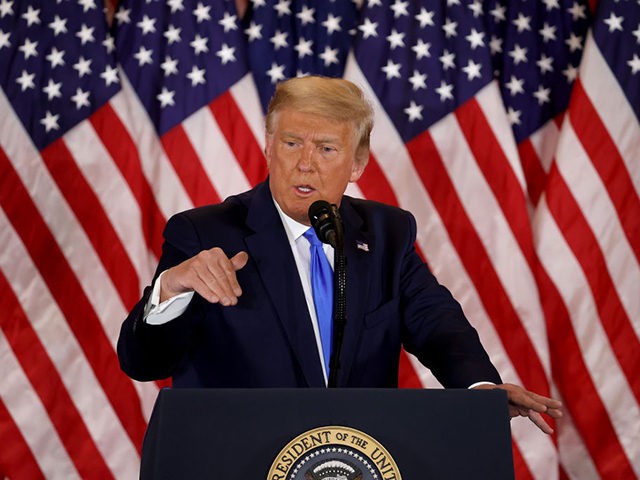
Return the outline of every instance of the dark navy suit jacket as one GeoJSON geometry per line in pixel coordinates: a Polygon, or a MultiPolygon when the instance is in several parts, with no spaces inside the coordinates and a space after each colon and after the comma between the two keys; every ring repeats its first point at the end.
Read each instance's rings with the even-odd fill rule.
{"type": "MultiPolygon", "coordinates": [[[[163,252],[155,275],[207,249],[218,246],[230,257],[243,250],[249,254],[248,264],[236,274],[243,291],[237,306],[229,307],[209,303],[196,294],[184,314],[164,325],[156,326],[143,323],[142,316],[151,288],[146,288],[143,297],[123,323],[118,344],[118,353],[122,369],[133,378],[144,381],[172,376],[174,387],[323,387],[324,381],[310,317],[292,252],[266,181],[248,192],[229,198],[221,204],[202,207],[174,215],[165,227],[163,252]]],[[[347,316],[338,386],[355,387],[397,387],[400,346],[418,357],[435,375],[445,387],[465,388],[477,381],[502,382],[458,304],[444,287],[439,284],[414,250],[416,224],[412,214],[397,208],[344,196],[340,208],[344,226],[347,267],[347,316]]]]}

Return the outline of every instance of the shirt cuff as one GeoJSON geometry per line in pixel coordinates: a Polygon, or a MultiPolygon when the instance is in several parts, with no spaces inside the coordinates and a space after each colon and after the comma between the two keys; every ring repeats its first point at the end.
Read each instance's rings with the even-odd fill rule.
{"type": "Polygon", "coordinates": [[[468,389],[472,389],[478,386],[485,385],[490,385],[495,386],[496,384],[492,382],[486,381],[479,381],[481,382],[477,382],[469,386],[468,389]]]}
{"type": "Polygon", "coordinates": [[[146,306],[143,321],[150,325],[163,325],[183,314],[186,310],[194,294],[194,291],[185,292],[164,301],[160,304],[160,281],[164,272],[159,276],[154,283],[152,291],[146,306]]]}

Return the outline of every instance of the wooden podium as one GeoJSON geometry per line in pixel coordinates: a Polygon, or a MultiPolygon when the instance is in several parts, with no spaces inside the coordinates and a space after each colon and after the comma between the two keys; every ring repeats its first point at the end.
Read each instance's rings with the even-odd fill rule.
{"type": "Polygon", "coordinates": [[[408,390],[384,389],[164,389],[159,394],[143,445],[141,479],[302,480],[331,478],[392,480],[457,479],[514,479],[509,420],[506,393],[499,390],[408,390]]]}

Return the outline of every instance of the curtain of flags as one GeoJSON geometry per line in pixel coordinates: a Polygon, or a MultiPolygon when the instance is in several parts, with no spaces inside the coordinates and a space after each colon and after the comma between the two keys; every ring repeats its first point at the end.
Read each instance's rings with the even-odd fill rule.
{"type": "MultiPolygon", "coordinates": [[[[346,192],[410,209],[418,221],[417,248],[439,280],[455,294],[505,380],[562,400],[566,410],[552,437],[543,436],[526,418],[511,421],[516,478],[640,478],[640,87],[640,4],[637,0],[565,1],[378,0],[334,1],[122,0],[118,5],[91,0],[0,0],[0,439],[0,476],[11,478],[137,478],[143,434],[159,387],[165,383],[134,383],[119,370],[115,348],[120,324],[152,277],[161,249],[163,225],[173,213],[247,190],[265,178],[263,112],[277,82],[301,74],[345,77],[363,88],[376,111],[370,161],[363,177],[346,192]]],[[[412,357],[402,353],[401,387],[439,387],[435,379],[412,357]]]]}

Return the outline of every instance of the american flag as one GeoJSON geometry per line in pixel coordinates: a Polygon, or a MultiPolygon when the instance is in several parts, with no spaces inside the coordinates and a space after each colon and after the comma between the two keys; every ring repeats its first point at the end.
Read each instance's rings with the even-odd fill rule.
{"type": "MultiPolygon", "coordinates": [[[[346,77],[365,89],[376,111],[370,163],[359,183],[349,186],[348,194],[393,203],[413,212],[418,222],[418,249],[435,274],[458,298],[505,380],[563,400],[566,409],[553,437],[544,436],[524,418],[511,421],[516,478],[639,478],[640,472],[640,1],[636,0],[566,1],[392,0],[345,1],[255,0],[249,4],[222,0],[125,0],[114,10],[96,0],[0,0],[0,311],[0,478],[137,478],[142,437],[160,384],[133,382],[119,371],[115,348],[120,324],[150,279],[160,252],[162,227],[170,214],[244,191],[265,178],[263,112],[277,80],[310,73],[346,77]]],[[[438,387],[436,380],[410,356],[402,354],[401,387],[438,387]]]]}

